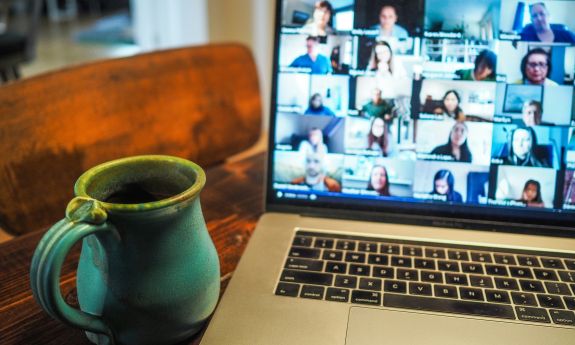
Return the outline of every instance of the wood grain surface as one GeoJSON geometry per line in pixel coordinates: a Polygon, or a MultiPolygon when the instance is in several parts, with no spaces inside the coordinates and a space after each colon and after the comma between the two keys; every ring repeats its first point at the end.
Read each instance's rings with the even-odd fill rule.
{"type": "MultiPolygon", "coordinates": [[[[207,170],[207,183],[201,195],[201,203],[210,234],[216,246],[220,260],[223,291],[241,256],[259,218],[263,211],[264,154],[260,154],[232,163],[223,164],[207,170]]],[[[38,231],[20,237],[0,245],[0,345],[86,345],[91,344],[81,331],[67,326],[54,320],[40,308],[33,298],[30,288],[29,273],[31,259],[35,248],[44,232],[38,231]]],[[[68,257],[62,270],[61,283],[62,292],[69,304],[77,305],[75,289],[75,273],[80,247],[76,247],[68,257]]],[[[201,335],[182,344],[198,344],[201,335]]]]}
{"type": "Polygon", "coordinates": [[[187,158],[204,166],[211,166],[238,152],[245,150],[256,142],[261,132],[261,107],[257,71],[252,55],[246,47],[233,44],[222,44],[160,51],[126,58],[107,60],[70,68],[23,80],[0,88],[0,227],[16,236],[48,226],[61,217],[62,212],[73,193],[72,186],[82,172],[99,163],[122,157],[143,154],[167,154],[187,158]]]}

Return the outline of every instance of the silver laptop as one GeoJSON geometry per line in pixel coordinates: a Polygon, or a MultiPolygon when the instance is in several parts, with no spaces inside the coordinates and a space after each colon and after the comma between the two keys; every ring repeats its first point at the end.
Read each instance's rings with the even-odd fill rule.
{"type": "Polygon", "coordinates": [[[437,0],[341,0],[335,1],[277,0],[269,154],[266,187],[266,208],[203,338],[203,344],[575,344],[575,125],[574,86],[575,58],[575,1],[437,0]]]}

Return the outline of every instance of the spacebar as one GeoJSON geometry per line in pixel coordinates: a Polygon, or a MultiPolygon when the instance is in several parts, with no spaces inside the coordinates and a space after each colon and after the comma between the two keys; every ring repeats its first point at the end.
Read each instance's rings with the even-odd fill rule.
{"type": "Polygon", "coordinates": [[[515,315],[513,309],[507,305],[493,304],[446,299],[421,297],[402,295],[389,294],[384,294],[383,305],[387,307],[403,308],[439,312],[462,314],[489,317],[511,319],[515,319],[515,315]]]}

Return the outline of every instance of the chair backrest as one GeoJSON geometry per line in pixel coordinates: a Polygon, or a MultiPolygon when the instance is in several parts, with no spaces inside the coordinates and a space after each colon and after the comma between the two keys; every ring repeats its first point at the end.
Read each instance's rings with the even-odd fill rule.
{"type": "Polygon", "coordinates": [[[23,41],[22,52],[16,57],[15,63],[19,63],[31,61],[35,56],[37,35],[43,0],[0,0],[0,22],[3,22],[1,34],[21,37],[23,41]]]}
{"type": "Polygon", "coordinates": [[[254,144],[260,135],[261,109],[257,72],[252,55],[245,47],[233,44],[176,49],[143,54],[132,57],[102,61],[63,70],[16,82],[0,88],[0,226],[10,233],[18,235],[45,227],[62,217],[66,205],[72,196],[73,183],[83,171],[97,164],[120,157],[142,154],[168,154],[190,159],[205,167],[218,163],[254,144]]]}

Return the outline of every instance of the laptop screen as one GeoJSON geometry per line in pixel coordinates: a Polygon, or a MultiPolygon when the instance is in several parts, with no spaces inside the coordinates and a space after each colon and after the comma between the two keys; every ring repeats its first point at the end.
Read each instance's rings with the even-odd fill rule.
{"type": "Polygon", "coordinates": [[[481,219],[490,219],[523,223],[568,226],[575,215],[575,106],[574,102],[575,42],[575,1],[457,0],[335,0],[331,1],[284,0],[278,2],[272,107],[272,124],[268,187],[268,202],[281,205],[309,206],[481,219]]]}

